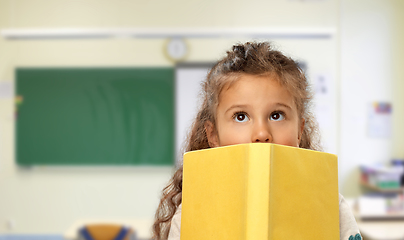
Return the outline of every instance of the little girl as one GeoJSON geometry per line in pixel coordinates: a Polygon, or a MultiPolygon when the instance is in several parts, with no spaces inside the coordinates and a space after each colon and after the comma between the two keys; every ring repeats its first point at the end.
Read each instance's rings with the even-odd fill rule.
{"type": "MultiPolygon", "coordinates": [[[[210,71],[203,85],[203,103],[194,121],[191,132],[188,137],[186,151],[190,151],[222,146],[245,143],[263,142],[279,144],[315,150],[320,150],[317,126],[309,109],[311,98],[307,79],[301,70],[295,62],[278,51],[273,50],[268,42],[247,42],[233,47],[222,60],[218,61],[210,71]]],[[[156,213],[156,219],[153,226],[154,240],[180,240],[182,189],[182,178],[183,168],[180,166],[163,192],[162,198],[156,213]]],[[[355,220],[344,198],[340,195],[340,240],[361,239],[355,220]]]]}

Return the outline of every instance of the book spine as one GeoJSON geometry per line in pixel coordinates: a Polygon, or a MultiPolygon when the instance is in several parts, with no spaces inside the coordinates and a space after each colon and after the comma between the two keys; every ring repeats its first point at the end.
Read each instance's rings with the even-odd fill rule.
{"type": "Polygon", "coordinates": [[[266,144],[251,144],[247,152],[246,164],[247,170],[247,176],[246,219],[246,240],[255,240],[260,239],[264,240],[268,239],[269,207],[269,176],[270,168],[269,164],[270,160],[270,147],[266,144]]]}

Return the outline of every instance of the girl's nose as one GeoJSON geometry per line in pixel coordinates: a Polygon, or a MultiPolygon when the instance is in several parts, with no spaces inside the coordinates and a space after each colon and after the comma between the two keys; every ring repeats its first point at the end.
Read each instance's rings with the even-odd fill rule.
{"type": "Polygon", "coordinates": [[[270,127],[265,124],[257,124],[257,125],[254,130],[252,137],[252,142],[253,142],[272,143],[272,137],[271,132],[269,128],[270,127]]]}

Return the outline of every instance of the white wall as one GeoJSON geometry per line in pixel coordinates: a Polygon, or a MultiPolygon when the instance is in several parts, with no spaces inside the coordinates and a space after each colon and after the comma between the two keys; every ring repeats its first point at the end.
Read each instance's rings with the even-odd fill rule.
{"type": "Polygon", "coordinates": [[[241,27],[273,26],[282,27],[312,27],[331,26],[335,25],[338,15],[338,1],[334,0],[311,1],[283,0],[260,1],[226,0],[217,1],[211,0],[197,0],[193,1],[179,0],[164,1],[160,0],[153,1],[101,0],[74,1],[60,0],[34,0],[30,1],[14,0],[1,0],[1,12],[4,13],[0,18],[4,27],[21,28],[31,28],[88,27],[221,27],[225,26],[230,27],[236,26],[241,27]]]}
{"type": "Polygon", "coordinates": [[[404,136],[404,96],[403,92],[404,86],[404,73],[403,69],[404,59],[404,44],[403,46],[404,38],[404,1],[394,1],[394,6],[392,20],[393,18],[392,25],[392,60],[393,94],[394,110],[393,129],[395,130],[393,134],[393,157],[395,158],[404,159],[404,136]]]}
{"type": "Polygon", "coordinates": [[[395,38],[401,33],[402,37],[404,21],[398,22],[399,18],[404,12],[402,1],[369,0],[343,0],[341,4],[341,57],[340,106],[340,184],[341,192],[348,196],[356,196],[361,192],[358,183],[359,176],[358,165],[362,164],[379,162],[388,163],[393,157],[404,157],[403,148],[397,144],[393,145],[394,142],[403,142],[400,138],[404,132],[404,128],[396,119],[402,119],[402,87],[403,75],[396,62],[403,64],[402,56],[404,52],[399,42],[395,38]],[[393,120],[398,122],[394,125],[392,136],[387,138],[375,138],[370,137],[367,130],[368,124],[368,106],[373,102],[393,102],[393,120]]]}

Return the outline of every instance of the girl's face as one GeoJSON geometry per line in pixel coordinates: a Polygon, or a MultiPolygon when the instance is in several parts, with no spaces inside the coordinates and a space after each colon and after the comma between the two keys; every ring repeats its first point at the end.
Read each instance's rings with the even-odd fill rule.
{"type": "Polygon", "coordinates": [[[253,143],[257,142],[268,143],[272,143],[297,147],[299,146],[300,140],[304,125],[304,120],[299,118],[297,108],[293,101],[293,96],[272,77],[264,76],[243,75],[241,78],[228,88],[224,88],[220,94],[218,107],[216,113],[216,130],[211,122],[207,122],[205,126],[210,146],[215,147],[246,143],[253,143]]]}

